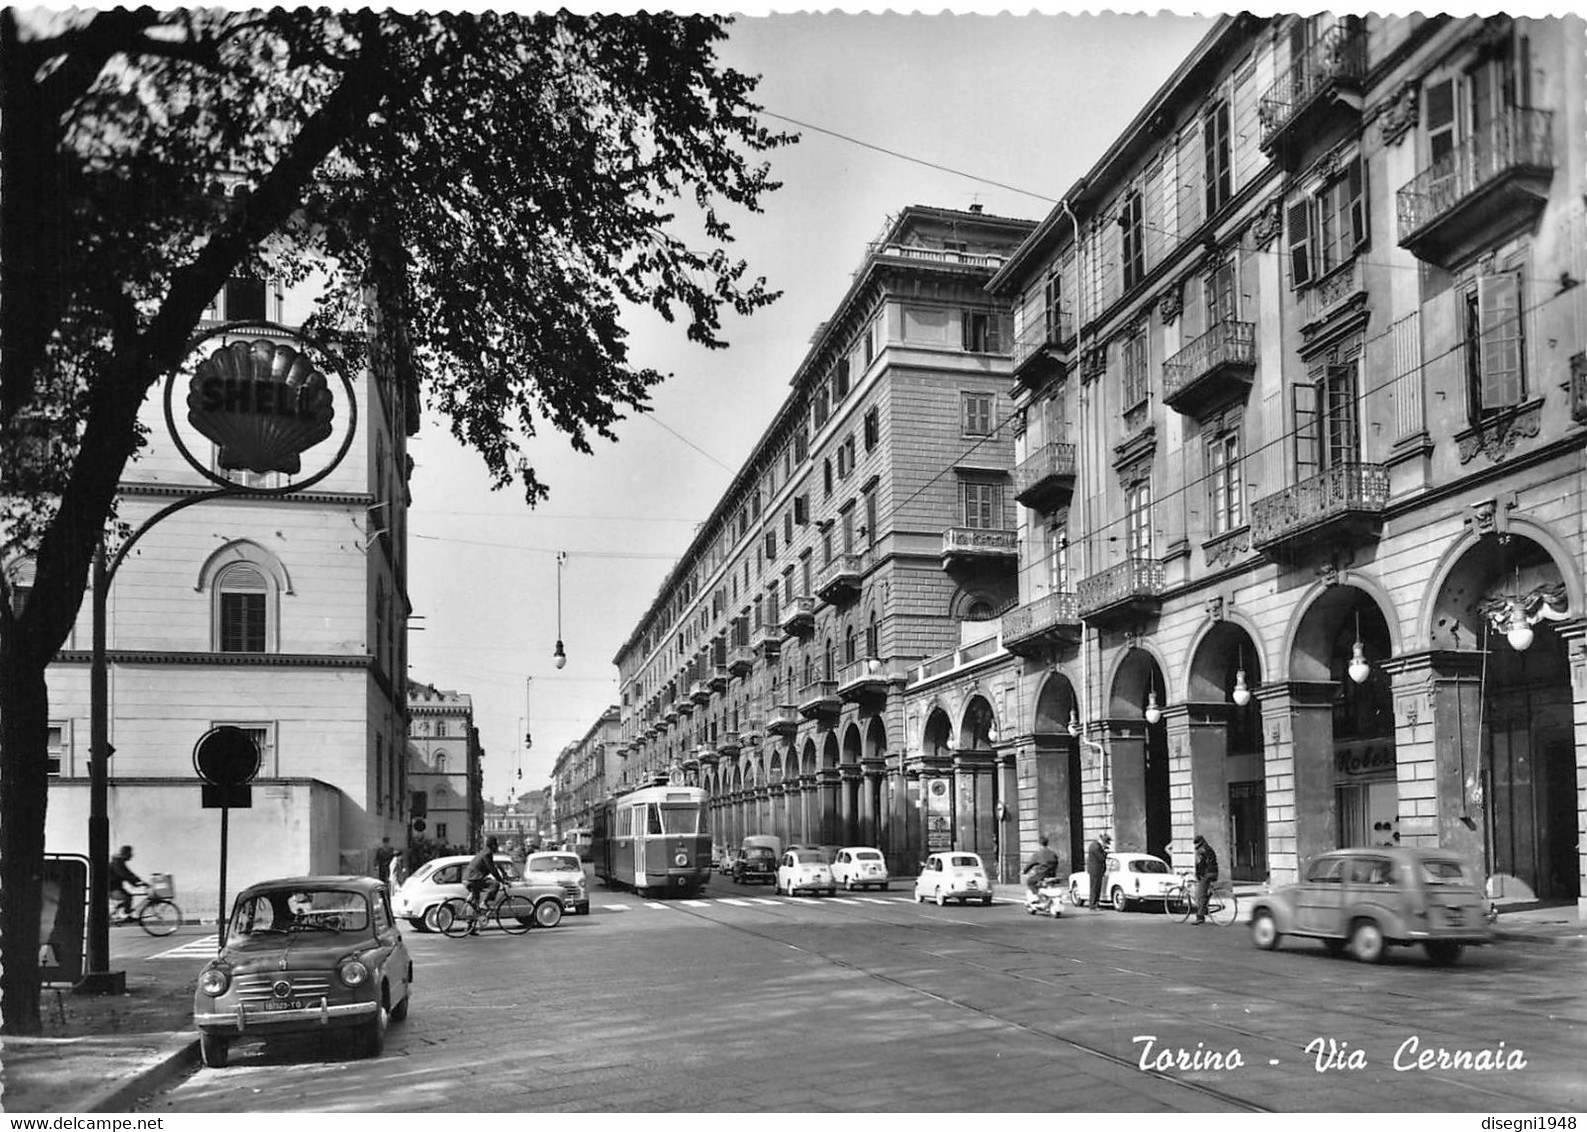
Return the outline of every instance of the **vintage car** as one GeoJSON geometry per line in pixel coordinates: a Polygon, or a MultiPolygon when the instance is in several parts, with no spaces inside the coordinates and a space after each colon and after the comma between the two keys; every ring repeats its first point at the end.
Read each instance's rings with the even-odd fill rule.
{"type": "Polygon", "coordinates": [[[590,907],[586,877],[583,864],[575,851],[558,851],[531,852],[524,861],[523,870],[524,880],[532,886],[556,886],[561,889],[564,907],[573,914],[589,915],[590,907]]]}
{"type": "Polygon", "coordinates": [[[958,851],[932,853],[922,864],[922,870],[914,884],[914,898],[917,903],[932,898],[940,907],[950,899],[958,899],[961,904],[973,899],[990,906],[993,899],[992,885],[978,854],[958,851]]]}
{"type": "Polygon", "coordinates": [[[884,857],[878,849],[867,847],[846,847],[836,850],[831,869],[834,881],[850,891],[859,888],[875,887],[885,891],[889,888],[889,877],[884,857]]]}
{"type": "Polygon", "coordinates": [[[1252,898],[1251,933],[1254,946],[1271,951],[1288,935],[1320,939],[1331,954],[1339,954],[1348,947],[1360,961],[1380,962],[1388,946],[1422,944],[1430,961],[1441,965],[1456,961],[1465,946],[1489,943],[1491,936],[1481,882],[1457,854],[1442,850],[1390,847],[1360,848],[1332,851],[1314,858],[1301,881],[1252,898]]]}
{"type": "Polygon", "coordinates": [[[391,910],[386,884],[371,878],[352,876],[308,876],[267,881],[250,886],[237,896],[223,935],[221,951],[200,971],[194,1001],[194,1018],[205,1066],[225,1067],[233,1041],[304,1032],[350,1031],[362,1054],[373,1057],[382,1053],[388,1021],[402,1022],[409,1010],[413,965],[391,910]]]}
{"type": "MultiPolygon", "coordinates": [[[[1185,882],[1184,878],[1172,870],[1166,861],[1150,853],[1108,853],[1102,889],[1104,899],[1121,912],[1133,906],[1163,910],[1167,896],[1185,882]]],[[[1083,906],[1090,900],[1090,879],[1085,871],[1070,873],[1068,888],[1070,903],[1078,908],[1083,906]]]]}
{"type": "Polygon", "coordinates": [[[767,835],[752,835],[744,838],[732,868],[732,879],[737,883],[774,883],[781,850],[780,839],[767,835]]]}
{"type": "MultiPolygon", "coordinates": [[[[452,897],[467,898],[467,890],[462,879],[463,869],[472,857],[458,855],[437,858],[420,865],[393,895],[392,903],[395,914],[422,933],[439,931],[434,915],[443,902],[452,897]]],[[[566,891],[560,879],[542,881],[525,879],[507,854],[496,854],[495,861],[503,876],[507,878],[513,894],[533,900],[537,926],[555,927],[566,904],[566,891]]]]}
{"type": "Polygon", "coordinates": [[[801,846],[791,848],[783,854],[776,872],[775,890],[793,896],[801,892],[823,892],[828,895],[836,895],[836,886],[827,856],[821,849],[801,846]]]}

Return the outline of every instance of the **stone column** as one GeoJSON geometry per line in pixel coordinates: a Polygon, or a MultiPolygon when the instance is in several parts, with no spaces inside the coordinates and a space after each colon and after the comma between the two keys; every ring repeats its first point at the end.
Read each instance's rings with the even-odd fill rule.
{"type": "Polygon", "coordinates": [[[993,857],[995,845],[995,816],[993,809],[992,775],[996,766],[994,753],[988,750],[957,751],[952,761],[954,822],[954,846],[980,854],[985,862],[995,869],[993,857]]]}
{"type": "Polygon", "coordinates": [[[1332,703],[1338,686],[1332,681],[1293,681],[1263,687],[1254,693],[1261,703],[1265,729],[1265,779],[1270,881],[1275,886],[1293,882],[1313,856],[1338,846],[1332,728],[1332,703]]]}
{"type": "Polygon", "coordinates": [[[1578,889],[1577,909],[1578,919],[1587,919],[1587,621],[1580,618],[1554,624],[1554,631],[1565,641],[1572,696],[1577,809],[1578,889]]]}
{"type": "Polygon", "coordinates": [[[1110,796],[1114,847],[1120,851],[1145,852],[1147,848],[1145,749],[1147,739],[1144,719],[1114,718],[1105,721],[1107,754],[1105,763],[1111,782],[1110,796]]]}
{"type": "MultiPolygon", "coordinates": [[[[1080,781],[1072,781],[1070,772],[1071,754],[1078,741],[1068,737],[1040,736],[1014,750],[1014,758],[1019,834],[1018,856],[1022,862],[1037,848],[1041,834],[1049,836],[1050,846],[1063,860],[1072,853],[1072,843],[1075,833],[1071,828],[1071,792],[1082,788],[1080,781]]],[[[1080,830],[1082,840],[1086,831],[1080,830]]]]}
{"type": "Polygon", "coordinates": [[[1477,651],[1429,650],[1384,660],[1383,668],[1391,677],[1394,704],[1397,817],[1402,845],[1451,848],[1482,869],[1486,864],[1485,799],[1483,795],[1482,680],[1483,653],[1477,651]]]}
{"type": "Polygon", "coordinates": [[[1232,869],[1234,857],[1228,799],[1228,719],[1231,705],[1217,702],[1174,705],[1163,710],[1168,737],[1174,856],[1176,865],[1188,864],[1196,834],[1207,837],[1227,869],[1232,869]]]}
{"type": "Polygon", "coordinates": [[[861,760],[860,769],[862,777],[859,792],[859,827],[857,834],[857,843],[881,848],[883,844],[881,824],[883,785],[886,775],[886,762],[884,757],[868,757],[861,760]]]}
{"type": "Polygon", "coordinates": [[[839,802],[838,824],[839,832],[835,840],[844,845],[861,844],[860,821],[860,790],[862,779],[861,767],[856,763],[844,763],[838,770],[840,780],[838,792],[839,802]]]}
{"type": "MultiPolygon", "coordinates": [[[[818,844],[829,845],[848,842],[842,840],[845,830],[844,824],[839,820],[840,789],[843,785],[842,772],[837,768],[825,768],[817,773],[817,806],[820,816],[818,844]]],[[[847,790],[842,790],[842,801],[847,802],[847,790]]]]}
{"type": "MultiPolygon", "coordinates": [[[[997,874],[1009,883],[1017,881],[1022,861],[1020,825],[1018,818],[1019,806],[1018,778],[1016,768],[1016,747],[999,748],[996,755],[996,802],[1001,804],[994,809],[993,816],[998,859],[997,874]]],[[[1053,848],[1057,851],[1059,847],[1055,842],[1053,848]]]]}

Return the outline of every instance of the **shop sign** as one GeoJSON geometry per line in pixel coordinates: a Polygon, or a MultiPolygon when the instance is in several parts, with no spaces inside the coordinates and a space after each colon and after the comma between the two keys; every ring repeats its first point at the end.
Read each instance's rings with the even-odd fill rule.
{"type": "Polygon", "coordinates": [[[301,470],[301,454],[331,435],[335,401],[325,378],[305,354],[289,343],[273,340],[236,341],[218,348],[197,364],[189,385],[188,418],[193,427],[220,447],[216,460],[223,469],[296,474],[301,470]]]}
{"type": "Polygon", "coordinates": [[[1335,752],[1336,778],[1343,779],[1383,778],[1394,776],[1396,767],[1395,749],[1392,742],[1383,741],[1363,744],[1353,744],[1337,747],[1335,752]]]}

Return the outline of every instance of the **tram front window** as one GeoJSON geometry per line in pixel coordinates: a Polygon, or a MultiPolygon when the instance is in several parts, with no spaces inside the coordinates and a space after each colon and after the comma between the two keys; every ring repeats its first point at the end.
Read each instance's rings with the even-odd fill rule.
{"type": "Polygon", "coordinates": [[[696,806],[668,806],[664,805],[659,808],[664,832],[671,835],[693,835],[705,832],[700,828],[702,811],[696,806]]]}

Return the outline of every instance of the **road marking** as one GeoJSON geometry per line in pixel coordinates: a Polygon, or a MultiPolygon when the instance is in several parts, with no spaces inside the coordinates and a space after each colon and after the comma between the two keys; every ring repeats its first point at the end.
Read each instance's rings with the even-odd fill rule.
{"type": "Polygon", "coordinates": [[[149,956],[148,959],[188,959],[196,957],[207,957],[215,954],[217,947],[217,936],[209,935],[188,941],[175,948],[149,956]]]}
{"type": "Polygon", "coordinates": [[[685,906],[692,907],[709,907],[711,902],[704,900],[698,900],[690,899],[679,902],[685,906]]]}
{"type": "Polygon", "coordinates": [[[898,902],[901,898],[891,898],[885,899],[873,897],[857,897],[854,901],[875,904],[888,904],[898,902]]]}
{"type": "Polygon", "coordinates": [[[736,906],[749,906],[751,902],[749,900],[726,898],[719,898],[718,903],[736,906]]]}
{"type": "Polygon", "coordinates": [[[668,906],[659,902],[650,901],[642,902],[641,907],[654,910],[659,909],[666,909],[668,906]]]}
{"type": "Polygon", "coordinates": [[[749,898],[749,903],[764,905],[779,905],[785,903],[785,901],[777,899],[757,897],[758,898],[749,898]]]}
{"type": "Polygon", "coordinates": [[[593,906],[602,911],[611,911],[626,912],[631,906],[624,904],[602,904],[593,906]]]}
{"type": "Polygon", "coordinates": [[[856,905],[860,903],[860,900],[855,898],[844,898],[835,896],[826,898],[829,902],[851,905],[856,905]]]}

